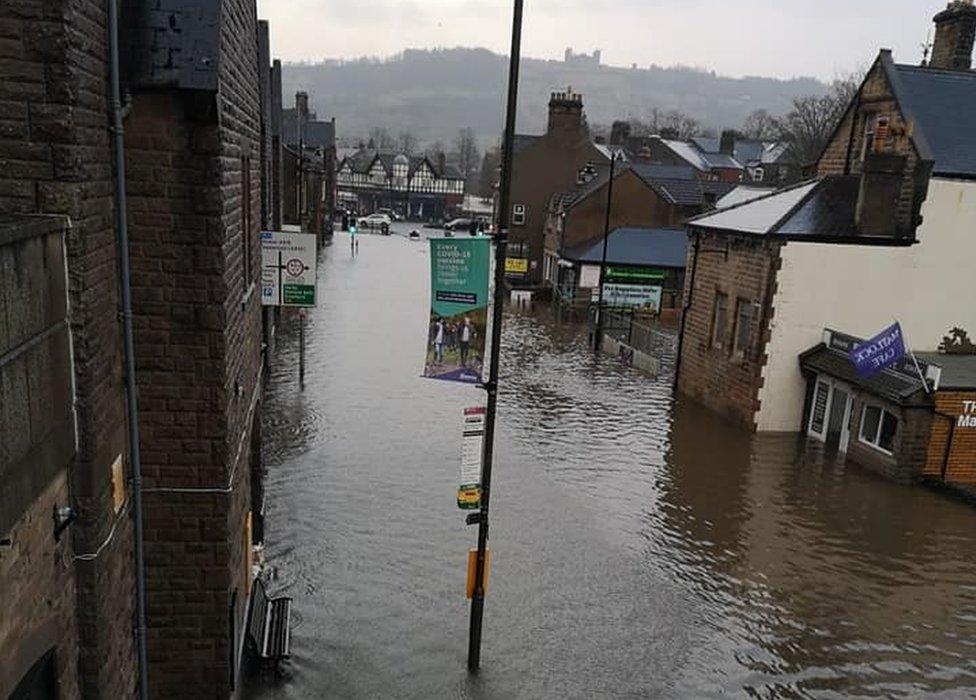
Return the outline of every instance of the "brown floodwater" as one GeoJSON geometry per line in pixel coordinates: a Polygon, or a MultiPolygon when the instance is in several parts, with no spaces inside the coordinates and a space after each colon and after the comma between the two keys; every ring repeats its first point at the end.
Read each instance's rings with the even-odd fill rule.
{"type": "Polygon", "coordinates": [[[672,399],[670,372],[653,379],[588,352],[584,329],[555,322],[544,308],[509,314],[506,320],[492,517],[492,570],[486,609],[482,672],[474,679],[465,672],[468,614],[464,591],[466,553],[476,536],[456,506],[462,408],[481,402],[480,390],[422,379],[427,299],[427,246],[398,237],[362,236],[359,259],[350,259],[347,238],[337,233],[335,245],[322,252],[320,305],[309,317],[307,390],[297,391],[297,336],[293,322],[283,329],[265,401],[264,447],[268,489],[267,562],[279,572],[272,588],[294,598],[293,658],[281,680],[250,679],[248,697],[316,698],[875,697],[972,697],[976,689],[976,508],[929,489],[895,485],[836,461],[792,436],[749,436],[694,405],[672,399]]]}

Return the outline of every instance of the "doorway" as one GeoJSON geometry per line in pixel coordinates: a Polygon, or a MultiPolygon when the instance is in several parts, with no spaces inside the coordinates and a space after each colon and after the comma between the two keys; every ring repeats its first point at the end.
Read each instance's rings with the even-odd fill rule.
{"type": "Polygon", "coordinates": [[[822,375],[817,377],[814,387],[807,434],[825,444],[829,450],[839,453],[846,453],[849,445],[849,427],[853,396],[850,386],[822,375]]]}
{"type": "Polygon", "coordinates": [[[829,418],[827,426],[825,443],[829,451],[846,452],[848,445],[848,427],[851,397],[849,392],[835,384],[832,389],[829,418]]]}

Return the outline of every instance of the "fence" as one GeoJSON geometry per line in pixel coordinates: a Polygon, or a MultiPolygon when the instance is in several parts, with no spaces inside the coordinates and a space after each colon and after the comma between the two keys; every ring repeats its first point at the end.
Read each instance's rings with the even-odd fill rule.
{"type": "MultiPolygon", "coordinates": [[[[613,310],[603,309],[603,328],[606,335],[639,351],[656,358],[663,364],[669,364],[674,361],[677,350],[677,334],[660,326],[654,316],[645,312],[613,310]]],[[[595,328],[596,312],[595,306],[591,312],[591,325],[595,328]]]]}

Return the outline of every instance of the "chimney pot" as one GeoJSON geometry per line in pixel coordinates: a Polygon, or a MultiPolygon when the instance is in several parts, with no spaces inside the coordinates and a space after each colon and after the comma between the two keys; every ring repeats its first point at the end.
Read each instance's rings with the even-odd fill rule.
{"type": "Polygon", "coordinates": [[[956,71],[971,71],[974,44],[976,40],[976,7],[973,0],[951,0],[945,10],[935,16],[936,32],[930,67],[937,69],[956,71]]]}

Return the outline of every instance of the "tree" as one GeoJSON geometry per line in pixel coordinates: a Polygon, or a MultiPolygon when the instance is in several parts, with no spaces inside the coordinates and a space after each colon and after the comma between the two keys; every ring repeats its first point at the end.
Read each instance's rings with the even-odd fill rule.
{"type": "Polygon", "coordinates": [[[494,189],[499,180],[500,173],[501,157],[500,148],[494,147],[486,150],[483,156],[479,181],[478,193],[485,198],[493,197],[494,189]]]}
{"type": "Polygon", "coordinates": [[[408,155],[413,155],[417,152],[419,143],[418,139],[414,134],[405,131],[400,133],[397,138],[397,150],[402,153],[408,155]]]}
{"type": "Polygon", "coordinates": [[[370,130],[369,139],[372,144],[371,148],[378,149],[382,151],[387,151],[395,149],[396,142],[386,128],[377,127],[370,130]]]}
{"type": "Polygon", "coordinates": [[[701,132],[701,127],[696,119],[679,110],[673,110],[666,112],[654,107],[649,113],[646,119],[642,120],[635,119],[630,122],[632,135],[643,137],[657,135],[667,138],[685,140],[698,136],[701,132]]]}
{"type": "Polygon", "coordinates": [[[743,125],[742,133],[746,138],[764,141],[773,141],[779,139],[782,128],[780,122],[765,109],[760,109],[751,113],[746,119],[743,125]]]}
{"type": "Polygon", "coordinates": [[[427,145],[427,146],[424,150],[424,155],[432,161],[436,163],[440,157],[446,153],[446,149],[445,145],[442,141],[438,140],[427,145]]]}
{"type": "Polygon", "coordinates": [[[827,142],[845,113],[860,85],[860,80],[856,73],[835,79],[827,95],[802,97],[794,100],[792,109],[780,122],[780,138],[790,143],[795,160],[802,165],[812,164],[818,159],[826,146],[827,142]]]}
{"type": "Polygon", "coordinates": [[[479,155],[475,133],[469,126],[459,130],[455,142],[455,146],[458,157],[458,165],[466,184],[468,183],[479,164],[479,155]]]}

